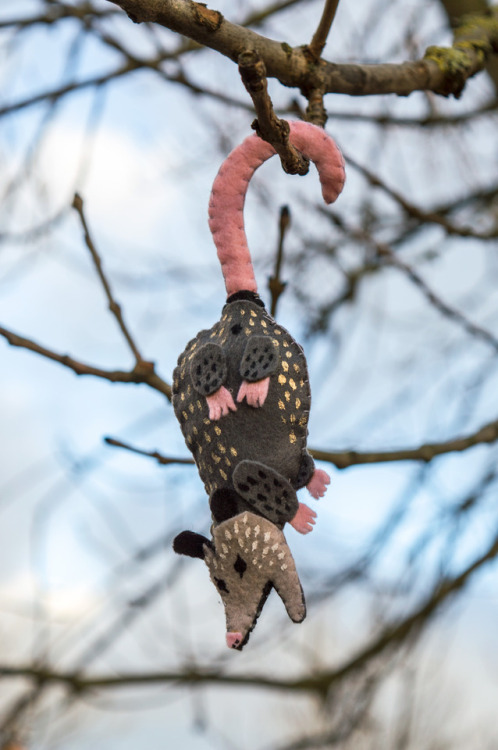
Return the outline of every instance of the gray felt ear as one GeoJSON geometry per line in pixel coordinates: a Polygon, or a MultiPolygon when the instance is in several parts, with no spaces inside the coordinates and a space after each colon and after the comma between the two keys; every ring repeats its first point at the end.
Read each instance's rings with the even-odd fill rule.
{"type": "Polygon", "coordinates": [[[205,555],[204,545],[211,546],[211,542],[207,538],[200,534],[190,531],[184,531],[175,537],[173,544],[173,548],[176,553],[196,558],[204,559],[205,555]]]}

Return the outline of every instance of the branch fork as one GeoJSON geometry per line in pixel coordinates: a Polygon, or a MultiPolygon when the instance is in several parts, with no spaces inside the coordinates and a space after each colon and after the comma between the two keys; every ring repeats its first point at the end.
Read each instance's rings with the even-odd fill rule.
{"type": "Polygon", "coordinates": [[[259,54],[253,50],[246,50],[240,54],[238,59],[239,73],[246,89],[252,98],[257,115],[257,119],[252,123],[252,127],[261,138],[272,145],[280,158],[284,171],[289,174],[307,174],[309,170],[309,161],[289,142],[289,135],[290,129],[287,121],[279,119],[275,113],[272,102],[267,89],[266,66],[259,54]]]}

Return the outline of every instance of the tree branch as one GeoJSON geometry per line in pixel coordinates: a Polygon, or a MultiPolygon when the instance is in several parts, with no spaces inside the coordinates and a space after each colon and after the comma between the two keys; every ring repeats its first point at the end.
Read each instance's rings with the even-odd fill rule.
{"type": "Polygon", "coordinates": [[[102,261],[93,241],[91,237],[85,216],[83,207],[84,203],[80,195],[76,193],[73,200],[72,206],[78,213],[84,232],[84,236],[85,242],[89,250],[96,269],[105,292],[109,305],[109,309],[116,319],[126,341],[134,356],[137,365],[142,366],[146,364],[150,366],[152,363],[145,363],[143,358],[140,353],[125,323],[120,304],[116,302],[113,296],[110,285],[103,270],[102,261]]]}
{"type": "Polygon", "coordinates": [[[107,18],[120,12],[116,9],[105,9],[96,7],[90,2],[84,0],[84,2],[74,5],[53,4],[46,8],[45,12],[30,16],[20,16],[0,21],[0,29],[9,28],[24,29],[38,25],[51,25],[65,19],[76,19],[82,21],[86,21],[90,17],[107,18]]]}
{"type": "Polygon", "coordinates": [[[246,89],[252,98],[258,119],[252,123],[252,127],[261,138],[272,145],[281,159],[282,167],[286,173],[305,175],[309,170],[309,161],[289,141],[290,128],[288,122],[277,117],[274,111],[272,101],[268,93],[265,66],[258,54],[251,50],[246,50],[238,58],[239,73],[246,89]]]}
{"type": "Polygon", "coordinates": [[[328,35],[337,11],[339,0],[326,0],[322,15],[318,26],[314,34],[308,49],[315,60],[319,59],[327,40],[328,35]]]}
{"type": "Polygon", "coordinates": [[[254,50],[265,63],[267,75],[278,79],[282,84],[306,92],[322,89],[324,93],[340,93],[358,96],[393,93],[405,96],[416,90],[427,90],[447,96],[451,94],[459,97],[468,78],[483,70],[490,55],[498,49],[498,13],[494,11],[489,18],[478,16],[455,31],[455,39],[453,48],[430,47],[422,60],[397,64],[363,65],[335,64],[324,61],[316,65],[305,48],[292,48],[288,45],[264,37],[253,31],[229,22],[219,13],[191,0],[109,0],[122,7],[134,22],[155,22],[214,50],[234,61],[247,49],[254,50]]]}
{"type": "Polygon", "coordinates": [[[457,309],[448,304],[437,295],[417,272],[409,265],[401,260],[386,243],[379,242],[363,229],[356,229],[348,228],[342,218],[325,209],[321,206],[317,206],[317,210],[327,217],[348,236],[370,245],[374,248],[380,259],[384,259],[388,263],[402,271],[420,290],[426,298],[442,315],[456,323],[464,330],[472,336],[481,340],[498,352],[498,339],[485,329],[469,320],[457,309]]]}
{"type": "Polygon", "coordinates": [[[283,258],[283,245],[286,232],[290,225],[290,212],[288,206],[283,206],[280,211],[279,230],[279,238],[275,262],[274,274],[269,279],[269,288],[271,295],[271,306],[270,310],[272,317],[275,317],[278,301],[281,295],[284,291],[286,287],[286,282],[282,282],[280,275],[283,258]]]}
{"type": "Polygon", "coordinates": [[[194,460],[190,458],[177,458],[167,457],[161,454],[157,451],[148,451],[138,448],[112,437],[108,436],[104,438],[104,442],[111,446],[121,448],[140,455],[149,457],[154,459],[161,465],[179,464],[190,465],[194,465],[194,460]]]}
{"type": "Polygon", "coordinates": [[[0,679],[25,678],[32,680],[39,686],[64,685],[76,695],[91,690],[113,689],[122,687],[169,684],[178,686],[211,684],[234,687],[255,687],[277,691],[313,693],[325,698],[332,686],[369,664],[374,658],[405,641],[408,637],[417,632],[423,623],[427,623],[444,604],[467,584],[475,572],[498,557],[498,537],[494,537],[484,554],[477,558],[459,574],[442,580],[435,587],[428,598],[411,614],[397,622],[387,625],[381,634],[337,669],[319,671],[293,679],[275,678],[249,674],[229,675],[217,670],[199,669],[193,668],[178,672],[161,672],[121,675],[84,677],[80,672],[58,672],[49,667],[28,665],[10,666],[0,666],[0,679]]]}
{"type": "Polygon", "coordinates": [[[429,462],[438,456],[454,452],[462,452],[476,445],[495,443],[498,439],[498,419],[486,424],[476,432],[464,437],[438,443],[427,443],[412,449],[402,449],[390,451],[361,452],[351,451],[336,452],[310,449],[310,452],[315,459],[330,462],[338,468],[346,468],[357,465],[399,461],[412,461],[429,462]]]}
{"type": "Polygon", "coordinates": [[[345,154],[343,149],[343,155],[347,163],[349,164],[362,174],[373,187],[378,187],[385,193],[391,197],[404,210],[406,214],[423,223],[431,223],[439,225],[444,228],[448,235],[473,238],[484,240],[493,240],[498,238],[498,226],[491,230],[486,232],[479,232],[468,226],[457,226],[443,215],[434,211],[428,212],[421,209],[411,203],[398,192],[390,187],[377,176],[350,156],[345,154]]]}
{"type": "MultiPolygon", "coordinates": [[[[340,469],[348,468],[352,466],[379,463],[405,461],[415,461],[428,463],[438,456],[456,452],[462,452],[479,444],[491,444],[498,441],[498,419],[488,423],[472,434],[459,438],[437,443],[427,443],[413,449],[401,449],[390,451],[371,451],[367,452],[347,451],[328,451],[310,448],[310,453],[315,459],[331,463],[340,469]]],[[[106,437],[105,441],[110,444],[156,460],[159,464],[166,465],[172,463],[194,464],[192,459],[179,459],[166,457],[157,451],[148,451],[139,449],[110,437],[106,437]]]]}
{"type": "Polygon", "coordinates": [[[26,349],[58,363],[70,369],[78,375],[92,375],[116,383],[124,383],[145,384],[165,395],[167,399],[171,401],[171,386],[155,372],[153,363],[143,362],[137,363],[131,371],[113,370],[106,370],[89,365],[76,360],[68,355],[61,355],[27,338],[20,336],[5,328],[0,326],[0,336],[4,337],[10,345],[26,349]]]}

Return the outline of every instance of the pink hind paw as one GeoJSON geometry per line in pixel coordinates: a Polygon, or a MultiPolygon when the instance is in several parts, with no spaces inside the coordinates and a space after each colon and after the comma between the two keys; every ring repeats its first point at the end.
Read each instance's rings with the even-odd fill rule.
{"type": "Polygon", "coordinates": [[[249,405],[255,407],[262,407],[267,397],[268,393],[270,378],[268,377],[255,382],[242,381],[237,397],[237,402],[241,403],[245,397],[249,405]]]}
{"type": "Polygon", "coordinates": [[[213,394],[206,397],[209,410],[209,420],[216,421],[222,417],[228,415],[229,411],[236,411],[236,407],[231,394],[223,385],[213,394]]]}
{"type": "Polygon", "coordinates": [[[312,531],[317,515],[313,510],[303,503],[299,503],[298,511],[294,517],[290,522],[291,526],[297,531],[302,534],[306,534],[312,531]]]}
{"type": "Polygon", "coordinates": [[[324,471],[320,469],[316,469],[310,481],[306,486],[311,495],[316,499],[324,496],[326,492],[327,488],[331,481],[329,475],[324,471]]]}

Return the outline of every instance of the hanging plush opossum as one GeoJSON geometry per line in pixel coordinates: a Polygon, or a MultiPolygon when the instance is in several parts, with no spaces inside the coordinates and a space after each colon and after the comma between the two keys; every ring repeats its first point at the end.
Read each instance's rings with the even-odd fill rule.
{"type": "MultiPolygon", "coordinates": [[[[311,400],[306,361],[301,346],[267,313],[258,293],[243,223],[243,208],[248,184],[255,170],[275,153],[272,146],[254,134],[237,147],[223,163],[213,185],[208,220],[221,264],[228,297],[220,321],[191,340],[179,359],[173,377],[173,406],[187,444],[192,453],[209,498],[212,517],[212,540],[188,530],[174,538],[175,552],[204,559],[225,606],[228,647],[241,650],[246,643],[271,589],[276,588],[293,622],[302,622],[306,613],[304,597],[295,565],[282,530],[287,521],[303,535],[312,530],[316,513],[297,499],[296,490],[305,486],[315,499],[324,495],[330,480],[325,471],[317,469],[306,447],[308,420],[311,400]]],[[[341,191],[345,180],[343,159],[335,143],[322,129],[304,122],[290,122],[290,142],[317,165],[325,203],[333,203],[341,191]]]]}

